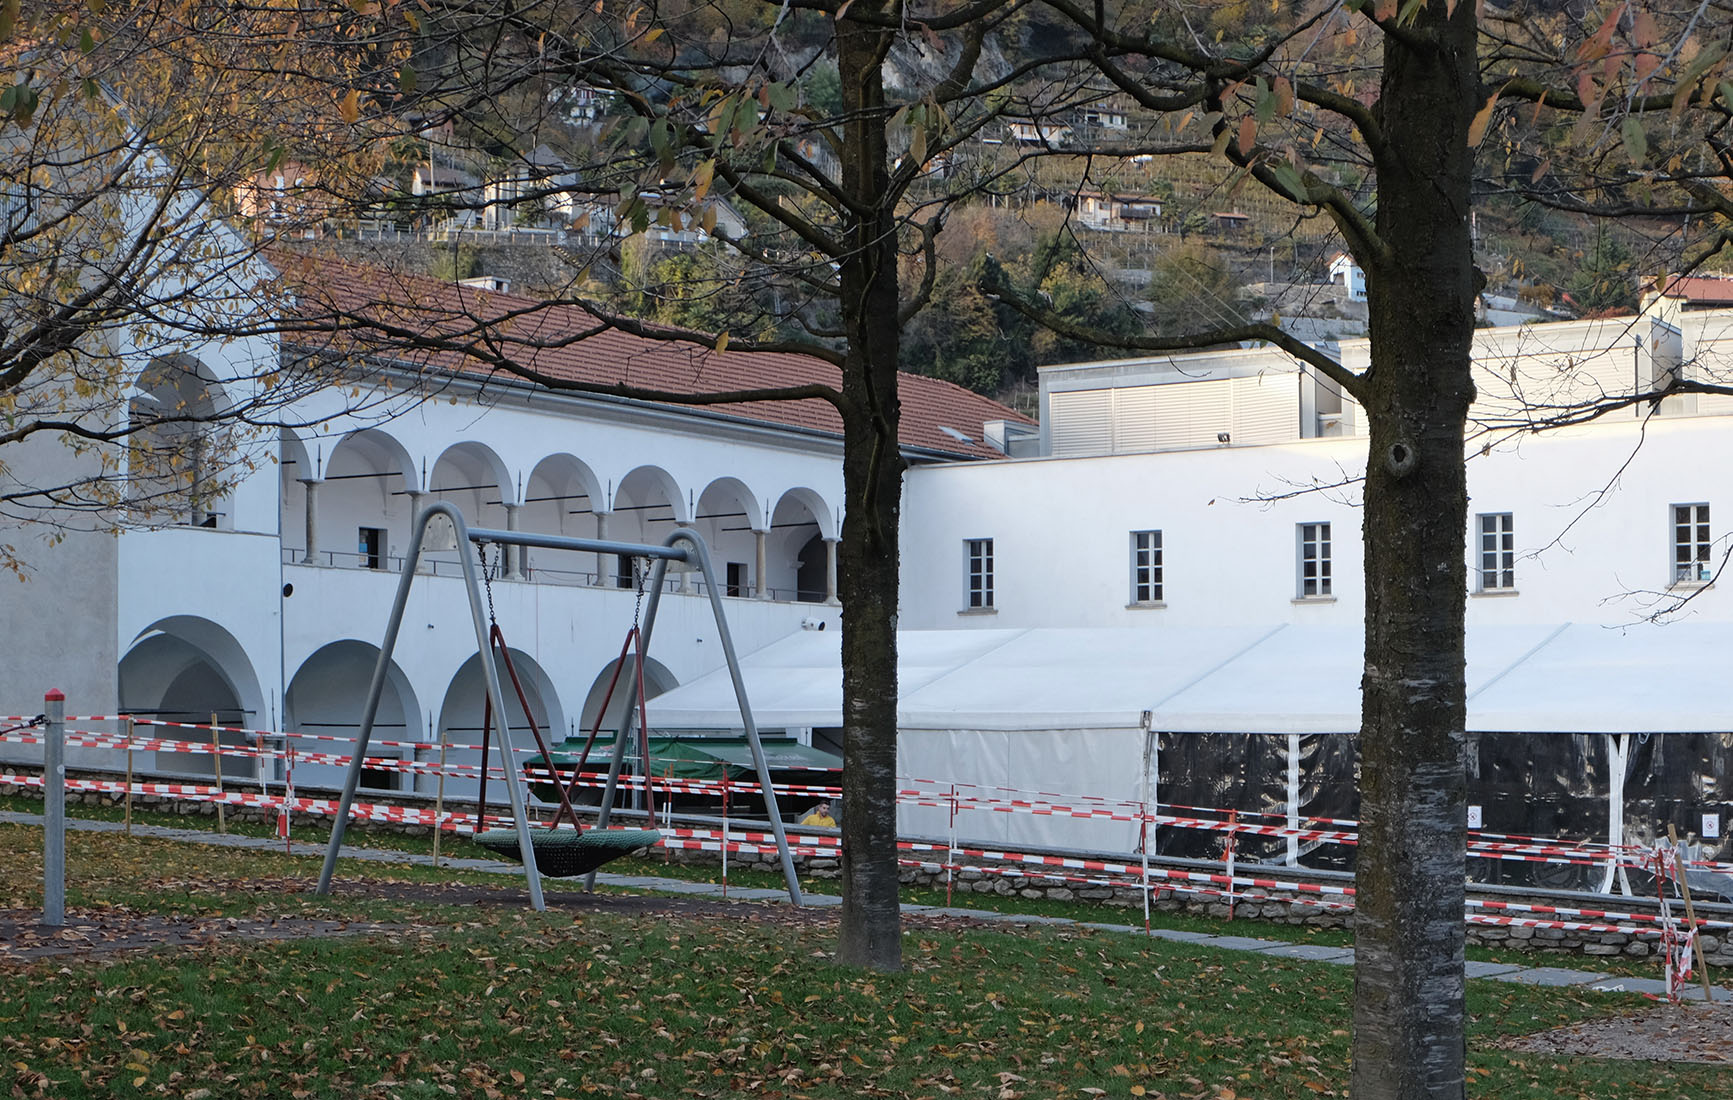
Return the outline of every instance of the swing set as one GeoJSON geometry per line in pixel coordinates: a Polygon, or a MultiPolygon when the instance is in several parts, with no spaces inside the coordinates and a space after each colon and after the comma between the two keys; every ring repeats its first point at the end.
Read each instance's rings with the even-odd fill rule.
{"type": "Polygon", "coordinates": [[[675,529],[660,546],[468,527],[457,508],[440,501],[425,508],[416,521],[370,686],[316,892],[328,895],[399,632],[422,552],[476,546],[481,569],[467,552],[459,553],[486,688],[476,843],[523,863],[532,908],[544,910],[540,875],[587,875],[586,887],[592,887],[594,870],[612,859],[661,841],[657,829],[611,829],[608,824],[633,722],[637,718],[648,825],[654,825],[654,802],[650,779],[647,718],[643,709],[643,670],[669,562],[682,562],[702,575],[763,794],[791,901],[798,906],[802,899],[765,758],[705,542],[691,529],[675,529]],[[493,604],[488,547],[533,547],[633,557],[639,599],[607,692],[569,785],[562,781],[512,662],[493,604]],[[524,776],[514,757],[499,668],[504,666],[545,765],[552,771],[559,804],[551,823],[533,827],[528,812],[524,776]],[[571,800],[629,657],[633,663],[597,820],[593,828],[582,828],[571,800]],[[496,717],[498,726],[497,750],[512,816],[509,827],[486,829],[487,750],[496,717]],[[653,563],[647,585],[643,576],[645,563],[653,563]]]}

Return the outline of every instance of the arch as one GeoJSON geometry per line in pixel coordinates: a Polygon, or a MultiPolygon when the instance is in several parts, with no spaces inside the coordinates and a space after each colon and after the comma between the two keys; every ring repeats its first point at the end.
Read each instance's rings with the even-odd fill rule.
{"type": "MultiPolygon", "coordinates": [[[[261,726],[265,699],[251,661],[239,641],[221,625],[196,616],[170,616],[152,624],[136,636],[117,666],[119,703],[124,713],[201,724],[208,723],[215,713],[220,725],[261,726]]],[[[214,775],[214,761],[209,754],[157,752],[154,764],[159,770],[199,775],[214,775]]],[[[256,776],[256,761],[235,757],[223,758],[224,775],[256,776]]],[[[219,736],[224,744],[240,746],[250,743],[244,734],[226,733],[219,736]]],[[[186,730],[165,735],[177,739],[205,739],[186,730]]]]}
{"type": "Polygon", "coordinates": [[[692,526],[709,546],[714,564],[721,574],[713,580],[723,586],[724,594],[737,597],[754,595],[762,582],[758,564],[758,539],[764,528],[761,508],[746,485],[734,477],[723,477],[710,482],[698,499],[692,526]]]}
{"type": "MultiPolygon", "coordinates": [[[[306,658],[297,669],[284,695],[284,727],[287,732],[355,738],[380,651],[376,645],[353,638],[327,643],[306,658]]],[[[380,745],[380,741],[422,741],[425,735],[424,721],[418,699],[401,669],[393,662],[388,666],[385,687],[378,708],[368,756],[416,758],[414,750],[380,745]]],[[[297,788],[341,789],[347,771],[342,765],[296,764],[294,777],[297,788]]],[[[361,786],[394,791],[414,788],[410,773],[384,769],[372,769],[363,771],[361,786]]],[[[339,743],[310,739],[292,739],[292,746],[297,752],[347,754],[351,749],[339,743]]],[[[420,754],[429,759],[436,754],[420,754]]]]}
{"type": "Polygon", "coordinates": [[[286,426],[279,429],[278,461],[282,476],[285,482],[315,477],[311,459],[311,451],[307,443],[291,428],[286,426]]]}
{"type": "Polygon", "coordinates": [[[318,474],[315,537],[319,545],[312,564],[383,569],[393,568],[394,547],[405,539],[412,519],[412,502],[419,485],[413,461],[405,447],[392,435],[374,427],[345,435],[322,460],[316,451],[313,465],[318,474]]]}
{"type": "MultiPolygon", "coordinates": [[[[678,485],[666,471],[654,466],[640,466],[628,473],[615,490],[611,504],[609,537],[615,541],[645,544],[660,544],[675,526],[687,520],[686,501],[678,485]]],[[[632,586],[632,559],[620,557],[615,564],[614,584],[624,589],[632,586]]]]}
{"type": "MultiPolygon", "coordinates": [[[[517,504],[512,474],[506,464],[491,447],[477,441],[463,441],[450,446],[439,456],[430,475],[428,490],[436,495],[479,491],[479,487],[490,487],[496,491],[497,501],[489,497],[485,504],[517,504]]],[[[445,500],[455,498],[447,494],[445,500]]]]}
{"type": "MultiPolygon", "coordinates": [[[[606,507],[600,481],[588,465],[569,453],[562,452],[546,456],[536,464],[525,485],[518,528],[539,533],[590,538],[597,535],[596,513],[606,507]]],[[[596,556],[522,548],[527,577],[553,583],[590,583],[595,580],[596,556]]]]}
{"type": "MultiPolygon", "coordinates": [[[[609,661],[597,675],[587,693],[576,731],[586,737],[600,712],[616,667],[622,664],[618,658],[609,661]]],[[[632,674],[634,658],[628,656],[600,728],[598,743],[606,743],[609,734],[617,729],[623,715],[628,679],[632,674]]],[[[664,665],[653,658],[648,658],[644,665],[644,689],[646,700],[651,699],[679,685],[678,678],[664,665]]]]}
{"type": "MultiPolygon", "coordinates": [[[[447,777],[444,788],[447,798],[475,798],[479,784],[474,770],[481,762],[480,744],[486,689],[480,654],[474,654],[457,670],[447,689],[440,710],[439,731],[446,743],[448,767],[464,766],[467,770],[447,777]]],[[[510,648],[511,660],[530,704],[529,709],[550,745],[563,739],[569,733],[563,707],[551,678],[535,659],[521,650],[510,648]]],[[[504,666],[495,659],[507,710],[507,717],[520,766],[537,748],[523,709],[504,666]]],[[[489,780],[489,804],[506,802],[506,790],[495,781],[489,780]]],[[[498,767],[497,751],[490,742],[488,766],[498,767]]],[[[424,791],[433,791],[432,776],[424,782],[424,791]]],[[[496,719],[492,737],[498,738],[498,724],[496,719]]]]}
{"type": "Polygon", "coordinates": [[[836,522],[822,496],[815,490],[803,486],[787,490],[779,499],[772,513],[772,525],[783,522],[785,517],[797,515],[802,508],[816,526],[821,537],[831,539],[838,538],[836,522]]]}
{"type": "Polygon", "coordinates": [[[714,517],[731,519],[730,527],[744,525],[747,530],[762,530],[762,511],[750,489],[740,480],[731,476],[714,479],[700,494],[694,520],[694,526],[701,525],[707,516],[706,502],[725,508],[727,511],[713,513],[714,517]]]}
{"type": "Polygon", "coordinates": [[[213,371],[197,357],[186,353],[157,356],[143,366],[133,378],[128,402],[150,397],[165,406],[151,413],[152,418],[179,414],[199,417],[219,416],[233,411],[234,406],[226,390],[213,371]]]}
{"type": "Polygon", "coordinates": [[[220,418],[233,407],[225,391],[205,365],[193,356],[181,354],[154,358],[135,377],[128,396],[127,477],[127,506],[135,522],[233,529],[231,488],[250,432],[239,424],[219,424],[220,418]]]}
{"type": "Polygon", "coordinates": [[[283,549],[295,552],[293,560],[300,561],[306,557],[306,489],[303,481],[314,476],[312,453],[306,443],[290,428],[284,427],[279,431],[277,457],[279,480],[279,529],[283,549]]]}
{"type": "Polygon", "coordinates": [[[617,514],[636,507],[652,513],[649,522],[661,527],[661,533],[654,539],[634,539],[630,541],[649,541],[660,542],[667,532],[667,526],[671,523],[683,524],[689,520],[685,496],[675,479],[666,471],[656,466],[646,465],[635,468],[626,475],[614,491],[611,510],[617,514]]]}
{"type": "Polygon", "coordinates": [[[813,489],[798,488],[784,494],[773,511],[767,568],[772,591],[778,598],[804,602],[824,602],[828,595],[829,548],[825,543],[834,537],[829,511],[813,489]]]}
{"type": "Polygon", "coordinates": [[[313,476],[325,477],[329,474],[342,453],[348,452],[354,457],[344,460],[345,466],[351,462],[359,469],[386,474],[395,473],[401,476],[403,489],[421,489],[414,460],[406,448],[396,437],[381,429],[368,428],[345,434],[332,450],[329,460],[313,476]]]}
{"type": "Polygon", "coordinates": [[[826,601],[828,588],[828,562],[829,548],[822,537],[815,534],[797,548],[791,564],[794,577],[793,598],[796,602],[818,603],[826,601]]]}

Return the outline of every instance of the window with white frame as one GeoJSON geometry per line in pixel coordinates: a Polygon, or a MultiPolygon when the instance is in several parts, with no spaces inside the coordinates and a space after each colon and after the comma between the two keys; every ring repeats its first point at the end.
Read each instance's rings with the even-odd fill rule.
{"type": "Polygon", "coordinates": [[[1131,599],[1132,604],[1154,604],[1163,601],[1163,564],[1162,535],[1159,530],[1130,531],[1131,599]]]}
{"type": "Polygon", "coordinates": [[[1513,517],[1512,513],[1488,513],[1477,515],[1479,560],[1478,571],[1478,590],[1482,592],[1507,592],[1515,590],[1513,517]]]}
{"type": "Polygon", "coordinates": [[[966,608],[972,610],[985,610],[994,608],[994,543],[992,538],[964,540],[966,575],[966,608]]]}
{"type": "Polygon", "coordinates": [[[1297,595],[1300,599],[1330,597],[1332,593],[1331,548],[1331,525],[1327,523],[1304,523],[1297,525],[1298,554],[1297,595]]]}
{"type": "Polygon", "coordinates": [[[1672,584],[1693,584],[1706,583],[1712,579],[1713,571],[1711,562],[1710,507],[1708,503],[1694,503],[1672,505],[1673,574],[1672,584]]]}

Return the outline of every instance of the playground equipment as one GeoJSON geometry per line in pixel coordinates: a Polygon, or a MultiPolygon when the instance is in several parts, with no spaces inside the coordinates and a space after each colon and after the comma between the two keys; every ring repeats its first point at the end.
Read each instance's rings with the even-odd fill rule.
{"type": "MultiPolygon", "coordinates": [[[[697,533],[685,528],[673,530],[661,545],[627,543],[516,531],[469,528],[456,507],[441,501],[425,508],[415,523],[368,693],[316,892],[328,895],[411,588],[424,549],[466,549],[471,545],[517,546],[627,556],[654,563],[638,636],[639,667],[650,643],[668,562],[681,562],[699,571],[703,579],[766,804],[791,902],[801,904],[800,890],[755,721],[752,714],[707,547],[697,533]],[[438,545],[425,546],[432,536],[440,539],[438,545]]],[[[639,677],[630,678],[622,721],[617,731],[596,829],[586,831],[531,827],[524,780],[512,754],[509,724],[497,664],[491,657],[498,626],[491,632],[484,621],[482,585],[474,558],[465,551],[458,555],[469,603],[487,695],[487,707],[499,722],[498,753],[513,819],[517,859],[522,858],[532,908],[545,909],[537,857],[542,850],[562,866],[576,866],[582,842],[570,839],[606,829],[624,759],[626,740],[640,700],[639,677]]],[[[591,840],[592,855],[600,855],[600,844],[591,840]]],[[[644,846],[642,840],[616,854],[644,846]]]]}
{"type": "MultiPolygon", "coordinates": [[[[481,574],[488,607],[490,646],[511,682],[526,721],[554,781],[551,785],[559,804],[550,826],[531,832],[538,871],[557,877],[585,875],[630,852],[660,843],[661,835],[657,829],[583,829],[570,802],[571,793],[575,791],[629,654],[634,664],[640,733],[640,759],[648,761],[648,731],[643,694],[643,655],[640,624],[644,598],[644,572],[639,563],[633,563],[638,593],[632,625],[628,631],[606,695],[601,704],[569,786],[560,781],[558,770],[518,675],[495,610],[492,585],[494,569],[487,557],[487,544],[480,544],[481,574]],[[569,818],[572,830],[558,829],[562,816],[569,818]]],[[[514,829],[486,829],[486,798],[487,770],[481,769],[477,801],[475,843],[509,859],[522,860],[519,838],[514,829]]],[[[492,728],[492,699],[485,701],[480,752],[484,766],[492,728]]],[[[648,821],[655,819],[647,768],[644,773],[648,821]]],[[[632,728],[630,708],[621,723],[623,731],[632,728]]]]}

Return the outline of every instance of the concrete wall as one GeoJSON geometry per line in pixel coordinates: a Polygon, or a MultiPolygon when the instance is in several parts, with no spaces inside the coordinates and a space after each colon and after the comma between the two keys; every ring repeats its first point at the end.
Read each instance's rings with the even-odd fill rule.
{"type": "MultiPolygon", "coordinates": [[[[109,713],[116,704],[118,542],[109,532],[91,529],[89,520],[24,508],[0,518],[0,544],[11,546],[22,563],[22,578],[0,571],[0,714],[37,714],[46,690],[57,687],[66,694],[71,714],[109,713]],[[56,519],[71,525],[71,529],[53,526],[56,519]]],[[[41,436],[0,449],[0,486],[46,486],[68,474],[95,470],[95,462],[75,459],[57,439],[41,436]]],[[[0,760],[40,759],[40,751],[0,745],[0,760]]]]}

